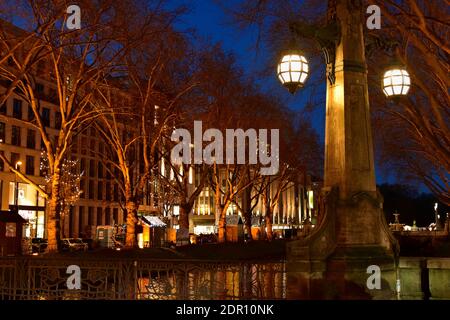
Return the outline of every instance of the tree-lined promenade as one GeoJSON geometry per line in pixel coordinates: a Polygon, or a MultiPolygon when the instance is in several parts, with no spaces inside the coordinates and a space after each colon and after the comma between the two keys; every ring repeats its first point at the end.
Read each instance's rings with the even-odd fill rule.
{"type": "MultiPolygon", "coordinates": [[[[191,35],[174,30],[173,25],[183,11],[183,7],[169,10],[158,4],[129,1],[100,1],[94,5],[91,1],[81,1],[81,29],[67,29],[65,23],[68,17],[64,3],[51,2],[45,6],[39,1],[23,1],[23,7],[7,1],[1,7],[3,18],[21,17],[20,28],[6,19],[0,21],[0,75],[2,82],[0,105],[13,95],[17,95],[30,106],[33,116],[26,123],[35,128],[43,141],[42,150],[46,154],[47,186],[40,185],[2,154],[0,158],[15,175],[38,191],[47,203],[47,222],[48,252],[58,251],[68,186],[78,181],[65,178],[63,167],[67,160],[74,137],[91,127],[96,129],[105,143],[107,156],[104,160],[104,168],[109,171],[122,194],[124,212],[127,227],[126,247],[137,247],[135,227],[137,220],[137,210],[145,195],[146,185],[157,175],[164,183],[166,190],[180,206],[180,228],[189,228],[189,216],[196,198],[205,186],[211,186],[216,196],[216,208],[219,212],[219,242],[225,241],[225,213],[238,195],[245,193],[254,206],[261,197],[255,197],[255,192],[261,195],[266,207],[271,209],[279,200],[279,194],[291,179],[297,179],[298,175],[313,172],[318,168],[305,166],[302,159],[310,159],[321,154],[316,135],[309,125],[293,115],[277,97],[263,93],[252,83],[244,78],[232,55],[225,52],[219,45],[208,43],[198,47],[191,35]],[[187,173],[190,165],[170,163],[170,151],[174,144],[169,138],[173,129],[182,127],[191,130],[195,120],[201,120],[206,128],[281,129],[281,154],[279,174],[266,177],[259,174],[260,165],[251,163],[232,165],[223,164],[199,165],[200,181],[193,192],[188,191],[187,173]],[[56,139],[52,139],[42,112],[40,89],[38,84],[41,80],[52,85],[55,95],[53,99],[61,121],[56,139]],[[277,187],[275,199],[268,196],[269,184],[277,187]],[[161,174],[161,161],[174,176],[161,174]],[[222,185],[221,176],[226,177],[226,183],[222,185]]],[[[250,223],[251,212],[244,214],[247,227],[250,223]]]]}
{"type": "MultiPolygon", "coordinates": [[[[79,172],[68,178],[63,167],[70,161],[69,151],[76,136],[95,127],[106,147],[103,166],[113,178],[120,192],[127,226],[126,248],[137,247],[136,234],[137,212],[146,195],[148,185],[158,178],[159,199],[169,206],[177,203],[180,209],[179,224],[181,229],[189,230],[189,217],[197,198],[206,186],[214,193],[219,242],[226,241],[226,212],[235,205],[242,214],[247,233],[251,235],[251,219],[256,207],[261,204],[265,209],[266,239],[273,240],[272,215],[289,183],[310,175],[321,176],[323,152],[317,135],[306,118],[289,110],[280,96],[263,92],[239,67],[233,55],[228,53],[218,44],[198,40],[192,33],[175,29],[175,22],[186,12],[184,7],[167,9],[163,1],[111,0],[77,2],[81,9],[81,29],[67,29],[66,23],[69,16],[64,2],[31,0],[15,1],[5,0],[0,7],[0,106],[12,96],[18,96],[28,105],[31,112],[26,123],[38,132],[45,161],[47,184],[43,186],[21,170],[1,152],[0,158],[13,173],[36,190],[46,200],[48,248],[51,253],[57,251],[61,234],[61,221],[65,218],[67,206],[76,200],[79,190],[70,184],[79,184],[79,172]],[[189,181],[190,164],[171,162],[170,152],[177,142],[170,139],[174,129],[184,128],[193,133],[195,121],[202,121],[203,129],[251,129],[280,130],[278,173],[271,175],[261,175],[262,164],[248,161],[242,164],[216,162],[195,164],[199,182],[192,187],[189,181]],[[42,111],[40,81],[50,84],[54,93],[52,99],[60,116],[56,139],[52,137],[42,111]],[[242,209],[236,197],[244,198],[249,207],[242,209]]],[[[383,13],[383,29],[368,31],[366,47],[370,80],[372,115],[379,160],[383,168],[394,169],[399,175],[422,182],[445,204],[449,204],[449,117],[448,74],[448,45],[444,38],[449,26],[440,5],[442,1],[425,2],[410,0],[404,2],[372,0],[366,3],[379,5],[383,13]],[[395,105],[385,100],[378,83],[384,69],[378,68],[394,56],[409,68],[413,85],[409,96],[395,105]],[[387,50],[382,54],[371,54],[372,47],[382,47],[387,50]]],[[[250,5],[253,1],[241,1],[236,17],[241,26],[253,22],[263,27],[263,38],[276,46],[290,37],[292,31],[301,37],[298,21],[316,19],[317,11],[324,10],[325,2],[303,1],[293,10],[290,2],[276,0],[250,5]]],[[[314,47],[308,45],[307,53],[317,54],[314,47]]],[[[202,141],[205,148],[209,141],[202,141]]]]}

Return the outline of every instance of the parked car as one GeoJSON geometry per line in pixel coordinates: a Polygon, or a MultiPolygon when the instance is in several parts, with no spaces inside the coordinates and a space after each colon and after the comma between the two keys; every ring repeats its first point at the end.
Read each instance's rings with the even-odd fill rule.
{"type": "Polygon", "coordinates": [[[82,239],[78,238],[64,238],[66,239],[62,239],[61,246],[61,250],[64,251],[87,251],[88,249],[88,244],[83,242],[82,239]]]}
{"type": "Polygon", "coordinates": [[[83,243],[85,243],[87,245],[87,249],[90,250],[92,250],[94,245],[94,240],[89,238],[84,238],[82,239],[81,239],[83,243]]]}
{"type": "Polygon", "coordinates": [[[213,243],[217,242],[217,237],[213,234],[199,234],[196,239],[196,243],[204,244],[205,243],[213,243]]]}
{"type": "Polygon", "coordinates": [[[31,243],[32,241],[32,253],[41,253],[46,251],[48,245],[48,241],[47,239],[39,238],[32,238],[31,243]]]}

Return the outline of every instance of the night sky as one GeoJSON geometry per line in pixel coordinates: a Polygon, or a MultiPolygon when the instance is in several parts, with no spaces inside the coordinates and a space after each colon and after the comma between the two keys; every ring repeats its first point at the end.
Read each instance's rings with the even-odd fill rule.
{"type": "MultiPolygon", "coordinates": [[[[214,43],[221,43],[225,50],[233,53],[239,66],[241,67],[245,75],[255,77],[255,73],[259,73],[256,77],[262,92],[273,92],[280,95],[286,102],[289,107],[294,110],[300,110],[305,103],[305,99],[306,95],[300,91],[294,96],[281,86],[276,77],[276,73],[275,68],[270,76],[262,77],[258,75],[271,63],[275,63],[271,59],[271,53],[269,53],[262,43],[256,50],[257,28],[252,28],[245,30],[239,30],[236,26],[232,24],[230,16],[213,0],[173,0],[169,2],[173,6],[183,4],[189,6],[189,11],[178,20],[175,26],[181,30],[185,30],[189,28],[195,28],[197,37],[204,40],[209,39],[214,43]]],[[[324,129],[324,113],[314,120],[314,124],[322,138],[324,129]]]]}
{"type": "MultiPolygon", "coordinates": [[[[224,49],[234,54],[237,62],[243,70],[245,75],[254,76],[256,72],[264,70],[270,62],[271,53],[261,45],[257,51],[255,47],[257,36],[257,32],[256,28],[244,30],[239,30],[236,26],[231,23],[231,19],[223,9],[212,0],[171,0],[169,6],[174,6],[182,4],[189,6],[188,12],[180,18],[176,25],[179,30],[185,30],[191,28],[195,29],[197,37],[204,40],[209,39],[215,43],[220,42],[224,49]]],[[[303,109],[310,93],[300,90],[293,96],[285,89],[279,83],[274,70],[273,75],[258,78],[258,84],[263,92],[273,92],[280,95],[290,109],[303,114],[311,120],[323,143],[324,142],[325,124],[325,103],[311,112],[307,112],[303,109]]],[[[387,182],[392,183],[396,182],[394,176],[385,176],[378,167],[377,172],[377,182],[382,183],[387,182]]],[[[325,101],[325,83],[322,90],[317,93],[323,95],[323,101],[325,101]]],[[[312,70],[312,72],[320,72],[323,70],[312,70]]],[[[421,191],[426,191],[422,186],[421,191]]]]}

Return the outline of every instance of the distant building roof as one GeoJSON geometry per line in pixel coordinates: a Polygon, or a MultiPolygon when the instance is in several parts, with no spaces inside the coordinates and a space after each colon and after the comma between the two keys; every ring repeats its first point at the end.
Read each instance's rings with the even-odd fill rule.
{"type": "Polygon", "coordinates": [[[0,221],[3,222],[8,222],[25,223],[28,221],[26,220],[16,212],[14,211],[0,211],[0,221]]]}
{"type": "Polygon", "coordinates": [[[155,216],[142,216],[141,219],[144,223],[151,227],[166,227],[166,225],[159,217],[155,216]]]}

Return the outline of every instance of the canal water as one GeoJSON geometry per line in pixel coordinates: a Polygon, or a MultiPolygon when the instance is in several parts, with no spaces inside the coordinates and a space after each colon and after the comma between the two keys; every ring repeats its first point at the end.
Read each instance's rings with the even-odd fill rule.
{"type": "Polygon", "coordinates": [[[242,300],[285,299],[294,300],[319,299],[450,299],[450,258],[416,258],[400,259],[400,268],[395,272],[399,278],[392,277],[381,284],[386,294],[377,289],[368,290],[365,279],[370,276],[365,271],[361,274],[364,280],[357,285],[346,277],[323,279],[317,275],[290,271],[285,261],[269,262],[215,262],[176,260],[159,261],[151,260],[137,261],[129,260],[112,260],[92,259],[88,260],[35,258],[0,258],[0,300],[30,299],[35,300],[83,299],[90,300],[102,299],[109,300],[173,300],[177,299],[190,300],[242,300]],[[69,288],[69,276],[66,269],[71,265],[78,265],[80,269],[79,278],[79,289],[69,288]]]}
{"type": "Polygon", "coordinates": [[[232,299],[286,299],[286,280],[285,263],[280,263],[250,264],[212,264],[200,266],[186,266],[182,269],[178,268],[161,269],[152,271],[141,267],[138,276],[136,299],[192,299],[196,300],[209,299],[219,299],[223,300],[232,299]]]}

